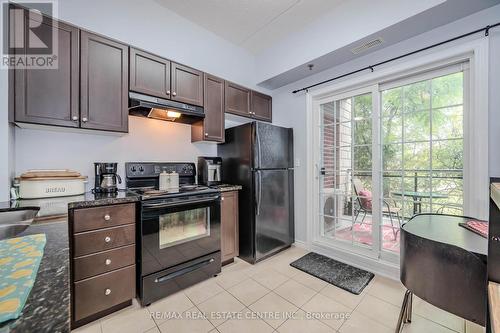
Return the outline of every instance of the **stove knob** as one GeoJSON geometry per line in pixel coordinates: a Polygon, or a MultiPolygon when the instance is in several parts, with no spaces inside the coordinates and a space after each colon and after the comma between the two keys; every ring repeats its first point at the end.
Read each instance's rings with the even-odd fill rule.
{"type": "Polygon", "coordinates": [[[135,173],[137,169],[135,168],[137,167],[133,166],[131,167],[131,171],[135,173]]]}
{"type": "Polygon", "coordinates": [[[143,166],[139,166],[139,172],[142,172],[140,173],[144,172],[144,167],[143,166]]]}

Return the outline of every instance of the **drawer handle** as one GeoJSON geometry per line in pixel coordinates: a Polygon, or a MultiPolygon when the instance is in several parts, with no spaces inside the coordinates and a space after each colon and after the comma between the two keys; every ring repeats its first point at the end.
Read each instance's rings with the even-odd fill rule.
{"type": "Polygon", "coordinates": [[[112,217],[108,214],[106,214],[105,216],[104,214],[104,219],[105,221],[109,221],[111,218],[112,217]]]}
{"type": "Polygon", "coordinates": [[[105,265],[110,265],[111,263],[111,259],[106,259],[105,261],[105,265]]]}
{"type": "Polygon", "coordinates": [[[111,238],[108,236],[106,236],[104,240],[107,244],[108,243],[111,241],[111,238]]]}
{"type": "Polygon", "coordinates": [[[107,296],[111,294],[111,289],[107,288],[105,291],[105,295],[107,296]]]}

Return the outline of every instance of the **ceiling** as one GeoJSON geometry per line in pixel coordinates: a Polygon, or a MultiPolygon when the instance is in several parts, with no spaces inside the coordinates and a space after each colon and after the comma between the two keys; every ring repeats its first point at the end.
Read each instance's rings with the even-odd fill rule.
{"type": "Polygon", "coordinates": [[[232,43],[240,46],[255,54],[276,42],[287,35],[299,30],[305,25],[315,20],[325,12],[333,10],[343,2],[349,0],[206,0],[202,1],[196,0],[154,0],[159,4],[216,34],[232,43]]]}
{"type": "MultiPolygon", "coordinates": [[[[353,60],[360,57],[368,55],[378,50],[398,43],[405,40],[460,19],[482,10],[499,4],[500,0],[447,0],[441,4],[433,7],[398,23],[383,29],[345,46],[337,49],[320,57],[313,59],[301,65],[279,74],[264,81],[258,84],[262,87],[273,90],[304,78],[353,60]],[[358,54],[353,54],[353,49],[380,37],[384,42],[358,54]],[[314,64],[314,68],[310,70],[307,64],[314,64]]],[[[496,23],[497,21],[479,23],[484,25],[496,23]]],[[[459,34],[458,32],[452,35],[459,34]]]]}

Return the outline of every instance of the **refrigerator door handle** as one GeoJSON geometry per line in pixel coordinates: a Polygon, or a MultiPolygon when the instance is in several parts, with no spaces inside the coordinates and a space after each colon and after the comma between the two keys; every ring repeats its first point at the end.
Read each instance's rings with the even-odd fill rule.
{"type": "Polygon", "coordinates": [[[261,148],[259,132],[257,126],[258,126],[256,123],[255,128],[255,132],[257,144],[257,148],[258,162],[257,168],[260,168],[261,166],[261,148]]]}
{"type": "Polygon", "coordinates": [[[262,178],[260,170],[257,170],[258,180],[257,200],[257,215],[260,215],[260,210],[262,194],[262,178]]]}

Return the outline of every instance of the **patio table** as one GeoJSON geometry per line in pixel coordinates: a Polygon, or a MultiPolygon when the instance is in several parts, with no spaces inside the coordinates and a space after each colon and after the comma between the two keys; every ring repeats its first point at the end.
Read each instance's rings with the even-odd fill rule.
{"type": "Polygon", "coordinates": [[[398,196],[405,197],[403,196],[412,197],[413,199],[413,210],[414,214],[421,213],[421,209],[422,199],[425,198],[433,198],[435,199],[448,198],[448,196],[449,195],[432,192],[428,192],[408,191],[392,191],[391,194],[398,196]]]}

